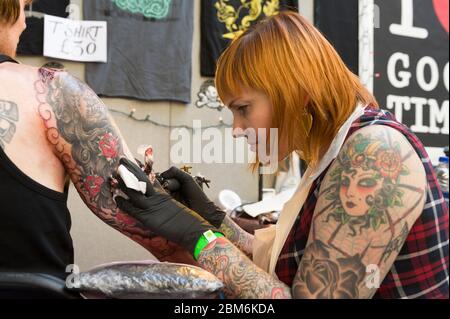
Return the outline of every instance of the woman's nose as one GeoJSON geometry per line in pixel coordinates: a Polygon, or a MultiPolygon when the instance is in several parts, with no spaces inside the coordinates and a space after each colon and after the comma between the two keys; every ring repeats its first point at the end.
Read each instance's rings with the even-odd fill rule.
{"type": "Polygon", "coordinates": [[[242,125],[242,123],[238,121],[234,120],[233,125],[233,137],[236,138],[245,137],[246,135],[245,131],[246,129],[244,125],[242,125]]]}
{"type": "Polygon", "coordinates": [[[354,183],[350,183],[350,184],[348,188],[346,193],[347,197],[351,198],[355,197],[357,191],[355,185],[352,184],[354,183]]]}

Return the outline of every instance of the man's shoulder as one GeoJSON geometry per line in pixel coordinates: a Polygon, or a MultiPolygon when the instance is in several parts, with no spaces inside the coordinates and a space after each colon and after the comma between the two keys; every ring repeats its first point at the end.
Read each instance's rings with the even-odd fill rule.
{"type": "Polygon", "coordinates": [[[28,83],[37,79],[39,69],[40,68],[24,64],[20,64],[8,62],[0,64],[0,78],[3,83],[6,81],[11,82],[16,82],[24,84],[28,83]]]}
{"type": "Polygon", "coordinates": [[[35,66],[34,66],[23,63],[6,62],[1,64],[0,65],[0,70],[6,70],[12,72],[16,72],[20,73],[25,72],[35,72],[40,68],[35,66]]]}

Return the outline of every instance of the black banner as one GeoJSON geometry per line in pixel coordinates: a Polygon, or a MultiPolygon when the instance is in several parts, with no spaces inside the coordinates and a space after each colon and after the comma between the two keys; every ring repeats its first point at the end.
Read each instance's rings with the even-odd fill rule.
{"type": "Polygon", "coordinates": [[[359,0],[345,0],[345,5],[342,4],[342,0],[314,0],[314,19],[315,25],[331,43],[340,55],[346,64],[353,73],[358,74],[359,70],[359,50],[358,33],[359,29],[358,20],[358,4],[359,0]]]}
{"type": "Polygon", "coordinates": [[[283,10],[298,10],[298,0],[282,0],[278,1],[270,0],[229,0],[201,0],[201,7],[201,75],[211,77],[215,76],[216,62],[222,53],[229,44],[252,25],[266,17],[272,16],[283,10]]]}
{"type": "Polygon", "coordinates": [[[375,26],[374,53],[375,69],[374,92],[382,108],[389,110],[396,115],[397,119],[409,127],[421,139],[425,146],[432,147],[443,147],[449,145],[449,10],[449,0],[375,0],[375,26]]]}
{"type": "Polygon", "coordinates": [[[43,55],[44,24],[44,14],[47,14],[62,17],[68,17],[66,10],[71,0],[38,0],[25,8],[26,20],[27,28],[21,36],[19,45],[18,46],[18,54],[29,55],[43,55]]]}

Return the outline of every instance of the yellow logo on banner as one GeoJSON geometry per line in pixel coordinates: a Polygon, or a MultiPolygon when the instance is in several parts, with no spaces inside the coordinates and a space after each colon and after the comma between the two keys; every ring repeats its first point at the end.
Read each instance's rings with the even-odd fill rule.
{"type": "Polygon", "coordinates": [[[216,2],[215,6],[218,12],[217,15],[219,21],[225,24],[228,33],[223,34],[223,38],[232,40],[236,38],[246,31],[251,25],[251,23],[259,19],[263,13],[267,17],[278,14],[280,9],[280,0],[240,0],[241,3],[239,7],[231,5],[229,0],[220,0],[216,2]],[[242,19],[240,20],[241,15],[242,19]]]}

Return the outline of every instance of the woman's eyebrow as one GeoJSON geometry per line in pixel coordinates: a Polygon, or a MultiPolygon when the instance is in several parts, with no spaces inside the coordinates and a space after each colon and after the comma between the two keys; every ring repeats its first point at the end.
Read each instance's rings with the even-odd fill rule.
{"type": "Polygon", "coordinates": [[[240,104],[243,105],[247,105],[252,104],[253,100],[250,99],[246,100],[245,100],[241,98],[237,98],[233,102],[232,101],[228,107],[231,108],[235,108],[240,106],[240,104]]]}
{"type": "Polygon", "coordinates": [[[243,102],[239,101],[241,99],[237,98],[239,99],[236,99],[230,103],[231,104],[227,107],[231,108],[235,108],[239,107],[239,103],[240,104],[243,102]]]}

